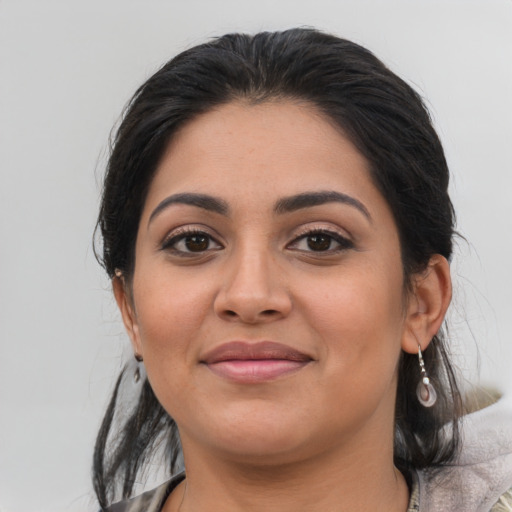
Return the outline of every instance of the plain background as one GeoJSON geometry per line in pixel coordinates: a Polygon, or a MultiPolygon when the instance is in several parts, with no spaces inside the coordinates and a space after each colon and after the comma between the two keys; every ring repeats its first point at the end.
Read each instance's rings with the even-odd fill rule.
{"type": "Polygon", "coordinates": [[[0,512],[96,511],[89,476],[93,442],[115,375],[130,352],[106,280],[94,259],[91,244],[109,132],[134,89],[171,56],[210,37],[230,31],[255,31],[308,25],[327,30],[366,45],[425,96],[445,147],[453,175],[452,192],[459,219],[458,228],[469,242],[459,241],[453,267],[456,295],[451,314],[452,347],[464,378],[512,391],[512,312],[512,279],[510,275],[512,250],[511,162],[512,126],[512,0],[297,1],[253,0],[50,1],[0,0],[0,512]]]}

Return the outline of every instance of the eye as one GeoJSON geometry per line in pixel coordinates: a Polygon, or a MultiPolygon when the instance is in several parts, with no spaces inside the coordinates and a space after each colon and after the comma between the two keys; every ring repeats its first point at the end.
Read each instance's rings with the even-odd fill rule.
{"type": "Polygon", "coordinates": [[[288,247],[289,248],[305,252],[331,253],[345,250],[354,247],[354,244],[347,238],[338,233],[326,230],[312,230],[296,238],[288,247]]]}
{"type": "Polygon", "coordinates": [[[174,232],[162,243],[162,250],[168,251],[180,256],[188,256],[204,254],[204,253],[217,250],[222,249],[221,244],[216,241],[211,235],[203,231],[189,229],[179,230],[179,233],[174,232]]]}

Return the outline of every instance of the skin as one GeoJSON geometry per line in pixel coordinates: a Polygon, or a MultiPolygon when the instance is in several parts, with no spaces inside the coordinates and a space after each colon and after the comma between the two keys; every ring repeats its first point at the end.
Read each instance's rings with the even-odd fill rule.
{"type": "Polygon", "coordinates": [[[371,181],[366,160],[344,135],[309,105],[283,101],[252,105],[238,101],[218,108],[185,125],[173,139],[159,165],[144,206],[137,237],[135,271],[129,280],[114,279],[114,291],[136,354],[142,355],[149,379],[158,400],[179,425],[188,478],[169,496],[164,511],[299,511],[407,510],[408,491],[404,478],[393,466],[393,431],[398,362],[401,350],[417,354],[418,343],[424,349],[440,326],[452,295],[447,261],[436,254],[423,274],[412,277],[412,291],[405,293],[399,238],[390,207],[371,181]],[[296,371],[256,383],[236,382],[213,373],[202,361],[209,350],[236,339],[251,343],[266,340],[282,343],[308,355],[310,361],[296,371]],[[333,201],[277,214],[276,203],[292,195],[323,191],[342,193],[363,206],[333,201]],[[170,195],[203,194],[220,199],[230,212],[213,212],[199,206],[177,203],[161,205],[170,195]],[[202,232],[200,241],[183,238],[189,230],[202,232]]]}

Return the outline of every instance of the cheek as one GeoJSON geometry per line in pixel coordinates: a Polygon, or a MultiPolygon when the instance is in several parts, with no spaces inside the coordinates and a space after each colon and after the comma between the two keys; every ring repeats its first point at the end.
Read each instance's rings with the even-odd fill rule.
{"type": "Polygon", "coordinates": [[[211,302],[208,291],[203,286],[190,283],[185,284],[178,279],[152,279],[147,277],[139,283],[135,298],[139,299],[137,307],[137,316],[145,366],[149,382],[158,400],[172,417],[179,416],[175,409],[179,401],[176,397],[187,396],[190,377],[193,371],[199,349],[200,328],[210,308],[211,302]]]}
{"type": "Polygon", "coordinates": [[[331,370],[330,375],[345,376],[358,380],[365,379],[370,375],[378,375],[389,380],[394,372],[400,351],[401,336],[404,324],[402,284],[400,271],[388,271],[393,267],[375,266],[357,269],[352,268],[350,273],[331,280],[328,287],[318,286],[308,286],[310,290],[318,290],[310,299],[305,309],[309,310],[310,324],[314,325],[322,339],[322,344],[327,353],[325,359],[331,370]]]}
{"type": "Polygon", "coordinates": [[[148,373],[153,365],[158,373],[158,367],[170,366],[176,370],[178,361],[191,361],[197,347],[194,342],[197,338],[197,333],[211,307],[212,300],[210,291],[204,282],[195,282],[177,275],[171,276],[154,276],[146,273],[143,279],[134,282],[134,293],[140,337],[148,367],[148,373]]]}

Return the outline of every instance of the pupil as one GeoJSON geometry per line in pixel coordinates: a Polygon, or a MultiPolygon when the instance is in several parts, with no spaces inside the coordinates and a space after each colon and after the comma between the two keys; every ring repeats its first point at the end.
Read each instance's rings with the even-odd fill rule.
{"type": "Polygon", "coordinates": [[[330,236],[322,234],[310,235],[307,240],[308,246],[311,250],[316,251],[324,251],[330,249],[331,240],[330,236]]]}
{"type": "Polygon", "coordinates": [[[203,251],[208,249],[209,241],[208,237],[203,235],[194,235],[190,236],[187,236],[185,240],[185,244],[188,250],[192,252],[198,252],[203,251]]]}

